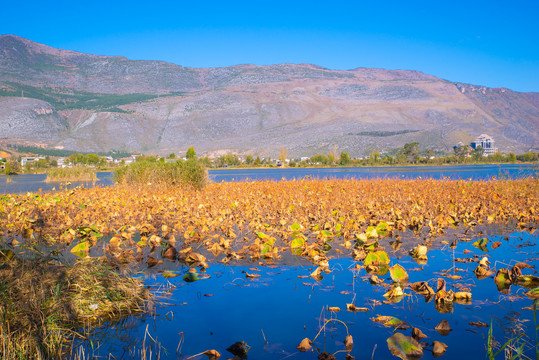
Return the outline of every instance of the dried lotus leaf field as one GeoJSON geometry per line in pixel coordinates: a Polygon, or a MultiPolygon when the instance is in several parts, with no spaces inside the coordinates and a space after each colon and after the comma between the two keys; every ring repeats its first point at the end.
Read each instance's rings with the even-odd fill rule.
{"type": "MultiPolygon", "coordinates": [[[[467,330],[476,332],[488,323],[490,314],[479,315],[479,308],[492,313],[495,296],[506,296],[513,304],[506,312],[515,311],[515,306],[530,309],[538,304],[536,232],[539,223],[539,180],[531,178],[513,180],[472,181],[434,180],[311,180],[211,183],[202,189],[168,186],[85,188],[64,189],[58,192],[0,196],[0,248],[18,256],[31,247],[55,249],[70,259],[100,260],[114,268],[134,267],[152,274],[147,282],[172,285],[182,299],[178,302],[213,301],[214,308],[228,307],[222,312],[237,317],[246,333],[257,333],[240,345],[241,338],[206,339],[206,329],[230,328],[213,317],[210,325],[199,319],[212,309],[166,306],[162,312],[199,326],[189,326],[179,343],[169,344],[165,348],[183,348],[184,358],[218,358],[234,340],[240,349],[251,349],[249,358],[279,359],[294,355],[303,359],[321,359],[367,357],[376,349],[378,359],[396,356],[404,359],[448,355],[463,358],[456,343],[465,338],[467,330]],[[260,323],[241,318],[252,304],[247,300],[261,295],[264,287],[281,288],[290,282],[295,277],[294,292],[272,299],[272,307],[264,307],[264,320],[260,323]],[[301,325],[306,334],[291,333],[286,336],[293,344],[283,343],[271,353],[272,345],[263,333],[276,337],[271,330],[271,321],[288,322],[290,328],[301,325]],[[452,338],[445,338],[451,331],[442,320],[439,325],[438,315],[447,315],[453,328],[459,322],[464,308],[477,313],[470,322],[471,330],[459,325],[452,338]],[[532,235],[528,238],[515,236],[489,236],[492,226],[532,235]],[[280,319],[295,303],[308,319],[317,318],[314,325],[297,312],[280,319]],[[325,347],[326,331],[341,336],[333,347],[325,347]],[[341,278],[352,273],[354,285],[351,289],[341,278]],[[367,336],[382,338],[373,351],[373,339],[365,340],[367,336]],[[229,283],[219,278],[231,273],[229,283]]],[[[515,352],[522,343],[528,355],[533,353],[533,335],[523,324],[509,344],[515,352]]],[[[533,324],[530,310],[521,321],[533,324]]],[[[492,342],[491,350],[504,349],[503,344],[492,342]]],[[[485,329],[489,344],[495,338],[485,329]]],[[[141,338],[147,333],[136,331],[141,338]]]]}
{"type": "Polygon", "coordinates": [[[278,257],[280,253],[295,245],[303,249],[302,255],[311,255],[321,244],[330,240],[350,248],[369,227],[384,222],[387,235],[410,231],[427,232],[429,237],[437,237],[450,227],[458,226],[465,228],[484,223],[513,222],[518,225],[535,227],[538,223],[539,180],[530,179],[478,182],[422,180],[328,180],[272,181],[210,184],[202,190],[176,187],[149,188],[113,187],[107,188],[77,189],[48,193],[29,193],[25,195],[4,195],[0,197],[0,235],[5,238],[22,237],[29,241],[68,245],[78,238],[95,242],[95,237],[81,229],[89,226],[99,235],[114,235],[112,243],[119,246],[139,233],[153,243],[172,242],[178,249],[201,243],[231,256],[238,256],[230,251],[232,243],[244,245],[240,256],[253,254],[252,250],[267,237],[275,239],[270,256],[278,257]],[[305,240],[292,243],[296,237],[305,240]]]}

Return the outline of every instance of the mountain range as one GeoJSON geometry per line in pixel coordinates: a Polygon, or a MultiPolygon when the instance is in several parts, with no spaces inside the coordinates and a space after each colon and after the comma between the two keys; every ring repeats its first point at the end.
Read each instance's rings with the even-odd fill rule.
{"type": "Polygon", "coordinates": [[[520,152],[539,149],[539,93],[522,93],[503,88],[492,88],[448,81],[418,71],[359,68],[345,71],[333,70],[310,64],[244,65],[216,68],[189,68],[161,61],[130,60],[124,57],[92,55],[54,48],[12,35],[1,35],[0,40],[0,142],[53,147],[81,151],[97,151],[122,150],[165,154],[184,151],[192,145],[200,153],[219,155],[229,152],[275,156],[283,146],[293,156],[309,156],[334,150],[347,152],[352,156],[363,156],[375,150],[382,152],[401,147],[406,143],[419,142],[422,148],[449,151],[460,142],[466,144],[482,133],[490,135],[501,152],[520,152]]]}

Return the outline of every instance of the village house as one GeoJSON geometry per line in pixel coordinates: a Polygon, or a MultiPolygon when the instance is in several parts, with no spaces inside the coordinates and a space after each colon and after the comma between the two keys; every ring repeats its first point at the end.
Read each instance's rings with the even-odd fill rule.
{"type": "Polygon", "coordinates": [[[23,167],[27,164],[31,163],[36,162],[41,159],[45,159],[45,157],[22,157],[21,160],[21,166],[23,167]]]}

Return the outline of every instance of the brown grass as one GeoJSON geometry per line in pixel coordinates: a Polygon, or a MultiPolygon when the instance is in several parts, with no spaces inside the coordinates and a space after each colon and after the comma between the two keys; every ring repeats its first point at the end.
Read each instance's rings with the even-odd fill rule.
{"type": "Polygon", "coordinates": [[[76,339],[84,339],[87,332],[107,321],[114,321],[129,315],[144,311],[146,303],[150,297],[150,293],[138,280],[119,275],[109,265],[94,259],[83,260],[72,266],[60,265],[46,259],[26,260],[14,258],[8,259],[10,252],[5,250],[0,252],[0,357],[4,359],[58,359],[68,350],[76,339]],[[92,305],[97,305],[97,309],[91,309],[92,305]]]}

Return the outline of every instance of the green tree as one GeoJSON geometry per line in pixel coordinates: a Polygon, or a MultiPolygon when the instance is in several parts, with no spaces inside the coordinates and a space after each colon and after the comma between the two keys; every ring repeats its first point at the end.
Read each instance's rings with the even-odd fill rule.
{"type": "Polygon", "coordinates": [[[326,166],[329,162],[329,158],[322,154],[315,154],[310,158],[310,162],[314,164],[326,164],[326,166]]]}
{"type": "Polygon", "coordinates": [[[259,156],[257,156],[257,157],[253,164],[255,166],[260,166],[261,164],[261,160],[259,156]]]}
{"type": "Polygon", "coordinates": [[[472,156],[475,161],[479,161],[483,159],[484,149],[480,146],[478,146],[473,150],[472,155],[472,156]]]}
{"type": "Polygon", "coordinates": [[[370,161],[375,164],[379,162],[380,156],[380,154],[378,150],[374,151],[369,154],[370,161]]]}
{"type": "Polygon", "coordinates": [[[515,154],[514,153],[510,153],[506,155],[508,156],[506,157],[508,162],[515,162],[517,159],[515,154]]]}
{"type": "Polygon", "coordinates": [[[457,162],[461,163],[462,162],[463,162],[465,158],[470,152],[470,146],[466,145],[462,145],[454,147],[455,156],[457,157],[457,162]]]}
{"type": "Polygon", "coordinates": [[[188,159],[195,158],[196,154],[195,150],[193,146],[192,146],[190,147],[189,147],[186,153],[186,158],[188,159]]]}
{"type": "Polygon", "coordinates": [[[254,158],[253,156],[249,154],[249,155],[246,156],[245,160],[246,164],[250,165],[254,162],[254,158]]]}
{"type": "Polygon", "coordinates": [[[348,165],[350,162],[350,157],[348,153],[342,152],[341,151],[339,162],[339,164],[345,166],[343,165],[348,165]]]}
{"type": "Polygon", "coordinates": [[[176,154],[173,152],[169,154],[168,158],[171,159],[176,159],[176,154]]]}
{"type": "Polygon", "coordinates": [[[407,162],[416,163],[419,158],[419,153],[420,147],[418,142],[412,142],[414,143],[409,143],[405,144],[403,148],[399,151],[406,157],[407,162]]]}

